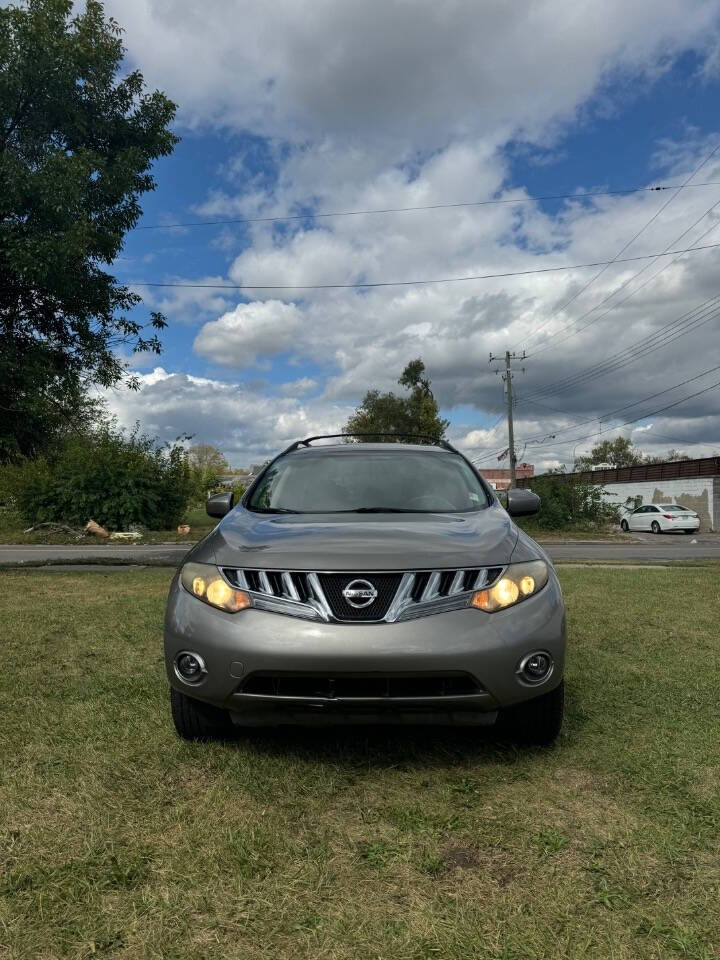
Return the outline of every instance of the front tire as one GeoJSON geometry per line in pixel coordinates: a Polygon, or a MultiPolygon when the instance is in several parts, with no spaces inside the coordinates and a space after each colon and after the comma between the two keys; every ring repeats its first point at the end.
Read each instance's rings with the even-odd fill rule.
{"type": "Polygon", "coordinates": [[[189,697],[171,687],[170,695],[172,716],[176,731],[181,738],[192,741],[204,741],[221,738],[229,735],[231,728],[231,722],[227,712],[189,697]]]}
{"type": "Polygon", "coordinates": [[[652,533],[656,535],[661,533],[661,528],[658,522],[659,521],[653,521],[651,525],[651,527],[652,533]]]}
{"type": "Polygon", "coordinates": [[[500,730],[506,731],[513,740],[524,745],[535,746],[549,746],[555,741],[562,727],[564,714],[564,681],[551,691],[533,699],[502,710],[499,719],[500,730]]]}
{"type": "Polygon", "coordinates": [[[622,531],[626,533],[629,531],[629,525],[627,520],[623,519],[621,522],[620,526],[622,531]]]}

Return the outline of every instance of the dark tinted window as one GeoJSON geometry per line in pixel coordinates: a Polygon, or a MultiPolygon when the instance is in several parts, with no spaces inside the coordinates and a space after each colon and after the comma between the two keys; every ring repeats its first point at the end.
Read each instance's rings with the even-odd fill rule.
{"type": "Polygon", "coordinates": [[[430,512],[449,513],[475,511],[487,506],[488,500],[478,476],[462,458],[453,454],[390,450],[344,453],[320,453],[288,455],[272,466],[259,483],[248,504],[249,509],[309,513],[369,511],[430,512]]]}

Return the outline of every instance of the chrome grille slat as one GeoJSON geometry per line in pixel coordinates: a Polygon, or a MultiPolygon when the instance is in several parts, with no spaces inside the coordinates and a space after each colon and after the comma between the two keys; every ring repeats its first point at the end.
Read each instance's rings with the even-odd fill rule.
{"type": "MultiPolygon", "coordinates": [[[[505,569],[502,565],[494,567],[414,571],[403,573],[386,613],[383,618],[349,621],[335,616],[323,589],[319,573],[325,576],[333,571],[304,572],[306,571],[221,568],[229,583],[250,593],[256,608],[302,618],[343,623],[390,623],[408,620],[467,607],[474,592],[495,582],[505,569]]],[[[387,576],[387,572],[377,572],[377,576],[387,576]]]]}
{"type": "Polygon", "coordinates": [[[297,589],[289,572],[283,572],[281,575],[284,593],[291,599],[299,601],[300,599],[297,589]]]}
{"type": "Polygon", "coordinates": [[[456,594],[462,592],[462,587],[465,576],[465,570],[457,570],[454,575],[448,594],[451,596],[456,594]]]}
{"type": "Polygon", "coordinates": [[[439,588],[440,580],[442,575],[440,571],[433,571],[423,592],[420,599],[420,602],[425,602],[433,599],[439,595],[439,588]]]}

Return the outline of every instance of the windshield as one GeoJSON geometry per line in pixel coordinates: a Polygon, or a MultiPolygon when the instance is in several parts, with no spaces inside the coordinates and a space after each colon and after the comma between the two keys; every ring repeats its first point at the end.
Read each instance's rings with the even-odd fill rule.
{"type": "Polygon", "coordinates": [[[665,511],[684,512],[692,512],[689,509],[677,504],[665,504],[667,505],[662,505],[661,509],[665,511]]]}
{"type": "Polygon", "coordinates": [[[278,461],[265,474],[247,504],[250,510],[271,512],[323,513],[330,512],[376,512],[449,513],[476,511],[488,506],[488,499],[477,475],[461,457],[452,454],[405,451],[370,451],[353,453],[319,453],[292,455],[278,461]]]}

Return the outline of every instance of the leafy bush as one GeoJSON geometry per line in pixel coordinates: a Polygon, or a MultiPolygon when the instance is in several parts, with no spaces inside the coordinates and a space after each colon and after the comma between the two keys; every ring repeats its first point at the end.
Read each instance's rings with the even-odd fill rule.
{"type": "Polygon", "coordinates": [[[533,520],[533,525],[541,529],[561,529],[571,527],[597,527],[618,519],[617,506],[605,501],[603,488],[599,485],[575,482],[564,480],[560,474],[550,474],[535,479],[532,484],[532,490],[540,496],[542,502],[540,512],[533,520]]]}
{"type": "Polygon", "coordinates": [[[111,530],[123,530],[132,525],[141,525],[151,529],[168,529],[180,522],[191,496],[192,484],[185,450],[178,444],[162,448],[150,437],[140,434],[137,429],[129,435],[107,423],[93,434],[69,438],[53,458],[28,461],[5,473],[5,486],[12,488],[13,498],[24,521],[30,524],[53,521],[81,526],[91,518],[111,530]]]}

